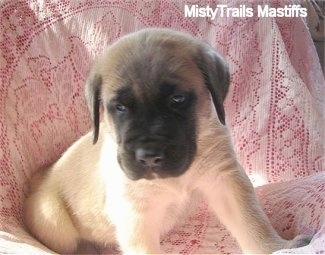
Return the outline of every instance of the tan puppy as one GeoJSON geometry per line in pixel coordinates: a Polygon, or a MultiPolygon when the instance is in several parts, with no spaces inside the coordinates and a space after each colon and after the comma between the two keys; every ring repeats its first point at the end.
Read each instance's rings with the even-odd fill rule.
{"type": "Polygon", "coordinates": [[[94,134],[89,133],[73,144],[57,162],[33,181],[32,192],[26,202],[25,215],[26,224],[34,235],[49,248],[61,253],[74,253],[82,239],[104,246],[117,242],[124,254],[147,254],[160,253],[160,237],[169,230],[184,211],[185,206],[194,193],[200,194],[209,204],[211,208],[236,239],[245,253],[270,253],[282,248],[296,247],[308,244],[309,239],[299,236],[290,241],[282,239],[273,228],[260,206],[250,182],[235,156],[225,122],[223,103],[229,84],[228,68],[220,56],[209,46],[185,34],[163,29],[148,29],[123,37],[110,47],[97,61],[91,71],[86,87],[86,94],[94,125],[94,134]],[[100,125],[100,111],[104,121],[100,125]]]}

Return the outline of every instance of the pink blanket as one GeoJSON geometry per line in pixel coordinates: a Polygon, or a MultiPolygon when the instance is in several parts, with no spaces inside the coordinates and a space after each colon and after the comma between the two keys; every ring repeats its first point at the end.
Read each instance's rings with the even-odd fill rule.
{"type": "MultiPolygon", "coordinates": [[[[225,103],[227,122],[230,128],[238,156],[255,186],[261,186],[257,190],[264,208],[278,232],[286,238],[291,238],[297,234],[311,234],[315,236],[309,246],[280,252],[285,253],[325,253],[325,82],[310,34],[303,18],[217,17],[213,21],[209,18],[189,18],[184,15],[184,4],[196,4],[196,1],[170,0],[142,1],[70,1],[65,0],[49,1],[29,1],[3,0],[0,4],[0,193],[0,253],[47,253],[51,252],[26,232],[22,222],[22,205],[28,190],[28,180],[37,169],[54,162],[72,142],[90,129],[90,121],[85,102],[83,89],[88,70],[95,56],[105,47],[124,34],[146,27],[167,27],[187,32],[208,42],[224,55],[230,66],[231,74],[231,88],[225,103]]],[[[182,219],[176,227],[162,239],[162,248],[167,253],[240,253],[240,249],[230,234],[212,215],[203,202],[199,207],[193,207],[188,217],[182,219]]],[[[254,8],[259,4],[280,7],[293,1],[239,1],[217,1],[233,8],[242,4],[254,8]]],[[[201,1],[201,6],[216,6],[215,1],[201,1]]]]}

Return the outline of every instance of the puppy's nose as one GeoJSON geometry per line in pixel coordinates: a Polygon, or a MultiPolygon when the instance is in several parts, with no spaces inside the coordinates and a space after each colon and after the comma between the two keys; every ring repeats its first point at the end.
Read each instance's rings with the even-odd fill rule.
{"type": "Polygon", "coordinates": [[[159,167],[162,165],[163,157],[162,153],[158,151],[151,149],[138,148],[135,152],[135,156],[136,160],[144,166],[147,167],[159,167]]]}

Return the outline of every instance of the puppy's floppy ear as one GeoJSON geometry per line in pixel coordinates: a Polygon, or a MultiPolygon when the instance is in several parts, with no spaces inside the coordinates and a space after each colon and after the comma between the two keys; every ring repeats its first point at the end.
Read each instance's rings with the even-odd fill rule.
{"type": "Polygon", "coordinates": [[[97,142],[99,134],[100,111],[101,97],[101,93],[102,79],[101,75],[97,74],[90,74],[90,75],[87,80],[86,85],[86,95],[88,106],[90,113],[92,121],[94,133],[93,142],[94,145],[97,142]]]}
{"type": "Polygon", "coordinates": [[[211,47],[205,44],[201,49],[196,59],[196,62],[202,73],[204,78],[205,84],[209,90],[211,94],[214,105],[220,121],[225,126],[225,113],[223,103],[228,91],[230,83],[230,78],[229,71],[228,67],[226,63],[218,53],[211,47]]]}

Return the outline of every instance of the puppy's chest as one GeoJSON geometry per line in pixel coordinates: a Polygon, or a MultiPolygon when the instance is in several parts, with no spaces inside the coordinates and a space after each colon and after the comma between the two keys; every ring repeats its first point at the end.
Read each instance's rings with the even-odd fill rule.
{"type": "MultiPolygon", "coordinates": [[[[150,181],[137,181],[135,182],[126,180],[124,183],[115,183],[114,187],[108,188],[107,192],[105,209],[112,219],[118,219],[121,215],[121,213],[139,214],[138,216],[145,214],[149,217],[155,217],[155,215],[165,215],[166,221],[174,221],[174,218],[177,217],[190,199],[191,191],[190,191],[180,184],[178,178],[173,179],[169,179],[150,181]]],[[[134,215],[130,215],[132,218],[134,215]]]]}

